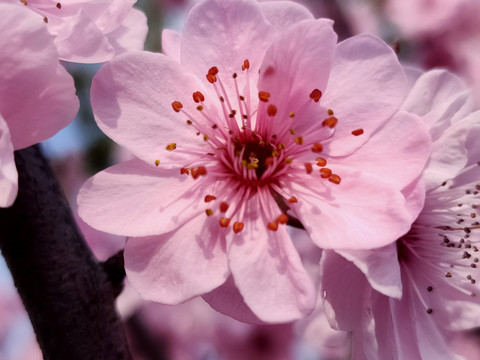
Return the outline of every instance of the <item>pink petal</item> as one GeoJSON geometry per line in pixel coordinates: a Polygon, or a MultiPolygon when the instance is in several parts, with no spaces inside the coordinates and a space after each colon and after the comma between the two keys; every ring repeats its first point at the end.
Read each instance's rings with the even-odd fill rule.
{"type": "Polygon", "coordinates": [[[302,265],[300,258],[289,237],[285,226],[280,225],[277,231],[267,230],[267,223],[274,219],[266,219],[265,212],[269,213],[257,203],[258,199],[250,199],[245,217],[245,229],[239,234],[230,234],[228,252],[229,264],[235,283],[248,306],[259,319],[266,322],[286,322],[301,318],[309,314],[315,306],[316,292],[312,281],[302,265]]]}
{"type": "Polygon", "coordinates": [[[266,324],[256,316],[245,303],[241,294],[235,284],[232,275],[222,285],[207,294],[203,295],[203,299],[214,309],[219,312],[242,322],[250,324],[266,324]]]}
{"type": "Polygon", "coordinates": [[[288,1],[266,1],[260,3],[260,9],[263,14],[269,23],[273,25],[275,29],[275,31],[280,32],[297,23],[303,20],[313,20],[314,18],[308,9],[299,4],[288,1]]]}
{"type": "Polygon", "coordinates": [[[366,35],[359,35],[346,40],[338,44],[336,55],[323,101],[323,105],[334,111],[335,115],[339,120],[332,141],[325,145],[331,155],[346,155],[352,152],[368,140],[370,136],[394,114],[403,100],[406,93],[406,78],[402,68],[391,48],[378,38],[366,35]],[[364,130],[364,134],[360,136],[352,136],[351,132],[360,128],[364,130]]]}
{"type": "Polygon", "coordinates": [[[158,159],[164,165],[170,164],[178,169],[178,165],[192,158],[191,154],[185,155],[182,151],[191,151],[198,144],[204,147],[204,141],[195,135],[196,130],[186,124],[188,117],[181,113],[175,113],[171,106],[174,101],[180,101],[185,109],[191,114],[197,115],[196,105],[192,99],[192,92],[201,90],[209,101],[208,92],[204,91],[198,79],[185,71],[182,66],[163,55],[146,52],[132,52],[118,57],[103,66],[93,79],[91,94],[92,107],[97,122],[101,130],[118,143],[126,148],[145,161],[152,164],[158,159]],[[167,151],[166,146],[171,143],[176,143],[177,147],[176,151],[167,151]]]}
{"type": "Polygon", "coordinates": [[[334,168],[341,177],[341,183],[337,185],[324,180],[324,184],[316,182],[304,183],[297,183],[292,185],[292,194],[298,198],[298,204],[289,204],[308,232],[317,246],[327,249],[369,249],[386,245],[395,241],[409,230],[412,221],[412,217],[405,203],[405,199],[401,192],[386,185],[376,177],[367,174],[360,171],[354,172],[349,169],[338,166],[334,168]]]}
{"type": "Polygon", "coordinates": [[[107,34],[107,38],[115,50],[115,57],[127,51],[139,50],[143,50],[146,37],[148,32],[147,19],[144,13],[132,7],[128,12],[127,16],[123,19],[122,23],[113,31],[107,34]]]}
{"type": "Polygon", "coordinates": [[[49,26],[50,30],[56,36],[54,42],[58,50],[60,58],[67,61],[83,63],[96,63],[108,61],[114,56],[115,50],[101,31],[84,11],[82,10],[69,19],[65,18],[55,26],[49,26]]]}
{"type": "Polygon", "coordinates": [[[323,251],[321,263],[322,289],[324,295],[325,309],[326,315],[332,327],[338,329],[350,331],[356,328],[364,315],[364,303],[369,296],[370,289],[366,280],[362,273],[354,264],[332,251],[323,251]]]}
{"type": "Polygon", "coordinates": [[[132,284],[144,299],[167,304],[177,304],[199,295],[209,292],[224,283],[230,273],[228,268],[225,250],[225,241],[224,234],[218,230],[218,222],[201,214],[173,231],[162,235],[142,238],[128,238],[125,250],[125,267],[128,278],[132,284]]]}
{"type": "MultiPolygon", "coordinates": [[[[268,103],[260,103],[259,110],[259,116],[267,113],[266,107],[273,103],[277,108],[277,118],[281,126],[288,117],[290,112],[298,114],[296,119],[295,126],[302,126],[302,122],[311,124],[312,120],[304,107],[318,107],[310,97],[313,90],[317,89],[324,92],[326,87],[333,59],[337,37],[332,28],[332,22],[328,20],[310,20],[294,25],[287,29],[269,48],[262,63],[258,85],[258,91],[266,91],[270,93],[271,97],[268,103]]],[[[257,121],[269,121],[261,118],[257,121]]]]}
{"type": "Polygon", "coordinates": [[[173,30],[167,29],[162,30],[162,53],[167,56],[171,58],[177,62],[180,62],[180,49],[181,35],[177,32],[173,30]]]}
{"type": "Polygon", "coordinates": [[[416,179],[421,173],[429,157],[432,143],[427,127],[419,117],[405,112],[398,112],[356,152],[347,157],[338,160],[344,166],[348,166],[352,168],[357,168],[361,167],[361,171],[377,177],[382,183],[386,183],[397,189],[402,189],[416,179]]]}
{"type": "Polygon", "coordinates": [[[249,60],[250,66],[251,81],[254,85],[257,72],[264,54],[271,41],[273,33],[273,28],[262,15],[258,3],[252,0],[207,0],[193,7],[187,16],[182,34],[181,53],[181,62],[195,73],[198,77],[206,82],[205,75],[212,66],[216,66],[219,70],[219,76],[230,76],[235,72],[239,72],[245,59],[249,60]]]}
{"type": "Polygon", "coordinates": [[[399,262],[394,260],[398,258],[395,243],[380,248],[365,250],[350,250],[336,251],[342,256],[353,263],[363,272],[371,286],[380,293],[390,297],[400,299],[402,295],[402,286],[399,262]]]}
{"type": "Polygon", "coordinates": [[[24,5],[0,4],[3,17],[0,26],[2,55],[0,55],[0,112],[7,123],[10,131],[10,135],[15,149],[20,149],[44,140],[52,136],[72,121],[78,109],[78,101],[75,95],[73,79],[58,62],[58,56],[50,36],[41,17],[25,9],[24,5]]]}
{"type": "Polygon", "coordinates": [[[8,207],[12,205],[17,195],[18,187],[18,175],[15,164],[13,151],[14,151],[10,136],[9,130],[7,125],[0,113],[0,207],[8,207]]]}
{"type": "Polygon", "coordinates": [[[190,177],[183,175],[178,170],[167,170],[150,166],[139,160],[132,160],[111,167],[95,175],[84,184],[78,195],[78,211],[81,218],[91,226],[99,230],[118,235],[131,236],[145,236],[161,234],[175,229],[206,210],[203,205],[205,183],[197,182],[190,177]]]}

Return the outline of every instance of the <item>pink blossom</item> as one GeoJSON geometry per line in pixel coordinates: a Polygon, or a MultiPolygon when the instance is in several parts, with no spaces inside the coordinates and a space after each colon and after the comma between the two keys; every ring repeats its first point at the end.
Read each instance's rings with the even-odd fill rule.
{"type": "Polygon", "coordinates": [[[50,36],[46,30],[44,25],[35,15],[24,9],[23,5],[0,3],[0,10],[3,15],[0,30],[2,36],[0,40],[1,53],[0,58],[0,192],[0,206],[5,207],[11,205],[16,197],[17,189],[17,174],[13,158],[13,151],[24,148],[49,138],[69,123],[75,115],[78,109],[78,103],[72,78],[59,63],[57,52],[50,36]]]}
{"type": "Polygon", "coordinates": [[[47,25],[48,30],[54,37],[54,41],[61,60],[83,63],[95,63],[108,61],[114,56],[133,50],[143,50],[144,43],[148,29],[145,15],[139,10],[132,8],[137,0],[67,0],[63,1],[51,0],[20,0],[24,5],[38,15],[47,25]]]}
{"type": "Polygon", "coordinates": [[[355,251],[325,252],[322,261],[322,278],[326,309],[335,328],[349,331],[353,330],[353,352],[358,358],[379,359],[451,359],[456,358],[448,342],[454,331],[471,328],[480,324],[480,306],[477,286],[479,233],[478,211],[480,167],[478,163],[479,157],[480,112],[472,113],[472,101],[470,93],[456,77],[445,71],[432,71],[420,76],[403,105],[403,109],[418,114],[428,126],[433,139],[432,152],[423,175],[426,194],[424,207],[408,233],[398,239],[396,243],[375,250],[355,251]]]}
{"type": "Polygon", "coordinates": [[[316,20],[301,6],[287,2],[256,3],[252,0],[208,0],[194,7],[188,15],[181,38],[172,32],[166,42],[169,56],[144,52],[126,54],[103,66],[94,79],[91,93],[93,110],[99,126],[109,136],[139,158],[106,169],[86,182],[78,197],[80,216],[90,225],[100,230],[129,237],[125,251],[126,271],[131,282],[145,299],[173,305],[207,292],[210,304],[221,311],[246,321],[288,321],[307,315],[314,308],[316,290],[304,268],[284,225],[293,217],[299,219],[316,245],[326,248],[370,248],[389,244],[408,230],[413,218],[402,190],[417,177],[424,165],[430,148],[429,135],[418,117],[402,112],[395,114],[405,95],[406,78],[393,52],[379,39],[368,36],[355,37],[338,44],[330,20],[316,20]]]}

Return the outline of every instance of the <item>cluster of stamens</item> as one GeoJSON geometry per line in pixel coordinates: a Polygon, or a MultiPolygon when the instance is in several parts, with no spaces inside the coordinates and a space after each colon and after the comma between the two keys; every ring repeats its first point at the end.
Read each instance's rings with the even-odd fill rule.
{"type": "MultiPolygon", "coordinates": [[[[400,261],[408,261],[413,257],[422,262],[432,270],[431,284],[424,289],[418,289],[412,277],[412,282],[418,297],[425,307],[428,315],[433,313],[433,308],[427,305],[429,296],[435,296],[435,288],[442,285],[442,281],[447,281],[447,285],[462,295],[475,297],[477,293],[477,270],[480,266],[479,261],[480,222],[478,220],[478,206],[480,206],[480,184],[474,184],[464,190],[447,187],[448,183],[444,182],[440,188],[428,193],[426,201],[435,203],[437,208],[429,209],[428,205],[412,228],[412,231],[398,242],[400,261]],[[444,224],[437,223],[443,219],[444,224]]],[[[408,263],[405,267],[406,273],[413,277],[410,273],[408,263]]]]}
{"type": "MultiPolygon", "coordinates": [[[[245,94],[240,94],[239,76],[236,72],[232,74],[233,88],[236,96],[230,96],[216,66],[211,67],[206,75],[206,79],[213,87],[220,105],[221,115],[213,115],[210,109],[212,102],[201,91],[194,91],[192,97],[197,114],[191,114],[178,99],[172,102],[172,110],[187,117],[186,124],[208,144],[209,152],[202,156],[203,164],[198,167],[186,166],[180,169],[181,174],[191,175],[195,179],[201,176],[210,176],[230,186],[231,191],[239,193],[233,213],[237,213],[240,220],[245,210],[241,208],[240,202],[244,201],[264,190],[268,193],[277,193],[287,202],[292,204],[297,202],[297,198],[286,190],[285,181],[292,181],[300,171],[310,175],[314,173],[314,167],[318,168],[319,180],[323,179],[337,185],[341,183],[341,177],[327,166],[327,157],[319,155],[324,151],[321,141],[331,136],[338,121],[331,109],[326,110],[327,114],[323,122],[312,124],[300,134],[295,127],[297,114],[293,112],[286,114],[279,114],[277,107],[272,101],[272,95],[267,91],[258,91],[258,109],[252,109],[249,91],[245,94]],[[301,163],[297,160],[306,153],[313,154],[312,161],[301,163]],[[279,116],[284,116],[281,122],[273,119],[279,116]]],[[[220,213],[219,225],[224,228],[231,226],[231,216],[227,217],[226,213],[230,206],[225,198],[217,208],[220,213]]],[[[270,231],[276,231],[279,225],[287,224],[289,217],[284,212],[265,224],[270,231]]],[[[249,70],[251,65],[246,59],[242,65],[242,73],[248,90],[250,81],[249,70]]],[[[313,89],[306,101],[319,102],[323,93],[318,89],[313,89]]],[[[243,222],[235,220],[232,227],[236,234],[244,229],[243,222]]],[[[179,151],[176,143],[165,144],[168,151],[179,151]]],[[[205,204],[217,200],[216,196],[208,194],[205,198],[205,204]]],[[[353,130],[351,135],[358,136],[364,134],[362,129],[353,130]]],[[[213,216],[215,209],[209,208],[205,211],[207,216],[213,216]]],[[[156,160],[154,165],[159,166],[161,160],[156,160]]]]}

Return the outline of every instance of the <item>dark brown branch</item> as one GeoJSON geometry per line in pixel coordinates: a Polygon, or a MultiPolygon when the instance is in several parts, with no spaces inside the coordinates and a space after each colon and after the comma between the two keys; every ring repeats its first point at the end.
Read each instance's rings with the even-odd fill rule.
{"type": "Polygon", "coordinates": [[[19,175],[19,194],[13,206],[7,209],[0,209],[0,248],[14,279],[16,286],[31,320],[45,359],[52,360],[84,360],[91,359],[114,360],[131,359],[127,347],[123,327],[114,310],[115,292],[102,265],[96,262],[77,228],[69,207],[49,166],[38,147],[32,147],[14,153],[19,175]]]}

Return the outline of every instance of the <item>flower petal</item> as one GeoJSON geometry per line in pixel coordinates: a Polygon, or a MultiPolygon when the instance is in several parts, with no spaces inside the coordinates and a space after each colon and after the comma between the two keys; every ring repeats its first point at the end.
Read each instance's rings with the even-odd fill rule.
{"type": "Polygon", "coordinates": [[[176,113],[172,108],[172,103],[177,100],[183,104],[183,109],[192,114],[197,114],[196,105],[192,99],[192,92],[200,90],[207,96],[198,79],[187,72],[177,63],[163,55],[144,52],[131,52],[118,57],[103,66],[93,79],[91,94],[92,107],[97,122],[101,130],[118,143],[128,149],[140,158],[152,164],[158,159],[166,167],[168,163],[177,168],[193,157],[182,154],[182,150],[190,152],[197,145],[203,146],[203,141],[196,134],[196,130],[186,124],[188,117],[183,113],[176,113]],[[166,146],[171,143],[176,143],[177,150],[167,151],[166,146]]]}
{"type": "Polygon", "coordinates": [[[18,175],[14,159],[13,146],[11,141],[8,127],[0,113],[0,207],[8,207],[12,205],[17,195],[18,189],[18,175]]]}
{"type": "Polygon", "coordinates": [[[267,230],[267,223],[273,219],[265,219],[266,208],[261,208],[257,198],[252,198],[249,202],[245,216],[245,229],[237,234],[230,234],[228,238],[228,253],[229,263],[235,283],[248,306],[258,318],[266,322],[286,322],[301,318],[309,314],[314,309],[316,298],[316,292],[312,281],[302,265],[300,258],[289,237],[285,226],[279,225],[277,231],[267,230]]]}
{"type": "Polygon", "coordinates": [[[64,18],[57,24],[51,24],[48,29],[55,35],[54,42],[58,50],[59,55],[62,60],[81,63],[96,63],[108,61],[114,56],[115,52],[114,48],[108,41],[104,34],[82,9],[76,14],[68,18],[64,18]]]}
{"type": "Polygon", "coordinates": [[[428,128],[419,117],[402,111],[400,111],[393,116],[385,125],[378,129],[364,145],[351,155],[337,160],[344,166],[348,166],[352,168],[359,168],[359,164],[362,171],[376,177],[383,183],[390,184],[393,188],[402,189],[416,179],[421,173],[429,157],[432,144],[432,140],[428,132],[428,128]]]}
{"type": "Polygon", "coordinates": [[[203,299],[214,309],[219,312],[242,322],[250,324],[265,324],[265,322],[261,321],[244,302],[243,298],[235,284],[232,276],[228,276],[230,277],[220,286],[207,294],[203,295],[203,299]]]}
{"type": "Polygon", "coordinates": [[[24,148],[46,139],[52,136],[72,121],[78,109],[78,100],[75,95],[75,88],[72,78],[58,62],[58,56],[50,35],[47,31],[41,17],[27,10],[23,5],[5,4],[0,4],[3,17],[0,26],[1,37],[0,44],[2,51],[0,55],[0,112],[8,125],[12,142],[15,149],[24,148]]]}
{"type": "Polygon", "coordinates": [[[309,233],[314,243],[321,248],[338,250],[345,249],[370,249],[386,245],[395,241],[409,230],[412,221],[412,217],[409,210],[406,206],[404,197],[400,191],[393,189],[376,178],[360,171],[354,172],[349,169],[338,166],[334,168],[341,177],[341,183],[337,185],[324,180],[323,184],[318,181],[301,183],[297,182],[292,185],[292,195],[298,198],[298,203],[289,205],[309,233]]]}
{"type": "Polygon", "coordinates": [[[119,27],[107,34],[107,38],[114,48],[115,50],[115,56],[128,51],[139,50],[143,50],[148,30],[147,21],[145,14],[137,9],[132,8],[128,12],[119,27]]]}
{"type": "Polygon", "coordinates": [[[366,142],[376,129],[385,123],[398,109],[406,94],[406,77],[400,64],[392,49],[380,39],[367,35],[360,35],[348,39],[338,44],[335,58],[323,100],[323,105],[333,110],[338,121],[332,141],[325,145],[331,155],[346,155],[352,152],[366,142]],[[351,132],[360,128],[364,130],[364,134],[360,136],[352,136],[351,132]]]}
{"type": "Polygon", "coordinates": [[[276,32],[280,32],[297,23],[303,20],[313,20],[314,18],[308,9],[301,5],[290,1],[266,1],[259,3],[260,9],[268,22],[274,26],[276,32]]]}
{"type": "Polygon", "coordinates": [[[394,260],[398,258],[395,243],[380,248],[365,250],[350,250],[336,251],[342,256],[356,265],[364,274],[372,287],[379,292],[390,297],[400,299],[402,295],[402,286],[399,262],[394,260]]]}
{"type": "Polygon", "coordinates": [[[198,77],[206,82],[205,75],[212,66],[216,66],[220,72],[220,77],[224,72],[229,77],[235,72],[239,72],[245,59],[250,61],[250,73],[255,77],[266,49],[272,39],[273,27],[264,18],[256,1],[250,0],[207,0],[193,7],[187,16],[182,34],[181,53],[181,62],[195,73],[198,77]]]}
{"type": "Polygon", "coordinates": [[[225,235],[218,228],[218,223],[213,219],[206,219],[204,215],[200,215],[171,232],[162,235],[142,238],[128,238],[125,250],[125,268],[129,280],[144,299],[167,304],[177,304],[199,295],[209,292],[222,284],[230,276],[225,251],[225,235]]]}
{"type": "Polygon", "coordinates": [[[204,212],[203,199],[203,190],[206,183],[196,182],[190,177],[183,175],[178,170],[167,170],[150,166],[139,160],[132,160],[111,167],[95,175],[84,184],[78,195],[79,216],[87,223],[96,229],[118,235],[131,236],[147,236],[165,233],[177,228],[197,215],[204,212]]]}
{"type": "Polygon", "coordinates": [[[277,114],[276,119],[280,119],[279,128],[288,119],[291,112],[296,113],[295,126],[300,126],[304,123],[312,121],[308,115],[303,113],[305,107],[309,105],[318,107],[310,97],[313,90],[317,89],[324,92],[327,85],[330,69],[332,65],[337,37],[333,30],[331,20],[316,20],[304,21],[289,28],[268,48],[262,63],[258,85],[258,90],[270,92],[271,97],[268,103],[260,102],[258,111],[260,118],[256,121],[267,121],[260,116],[267,114],[266,108],[273,103],[277,108],[277,114]]]}
{"type": "Polygon", "coordinates": [[[161,40],[162,44],[162,53],[180,63],[180,49],[181,35],[176,31],[168,29],[164,29],[162,32],[162,36],[161,40]]]}

